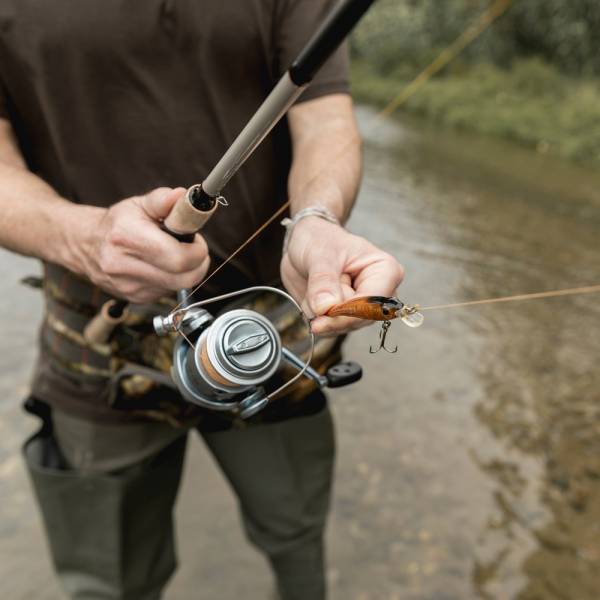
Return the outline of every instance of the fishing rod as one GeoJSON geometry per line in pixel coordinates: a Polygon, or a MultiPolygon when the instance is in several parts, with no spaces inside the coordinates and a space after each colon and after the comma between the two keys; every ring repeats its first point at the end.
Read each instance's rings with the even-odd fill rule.
{"type": "MultiPolygon", "coordinates": [[[[315,339],[309,320],[297,302],[287,292],[267,286],[256,286],[190,304],[193,291],[181,290],[177,294],[179,303],[167,316],[157,315],[152,323],[158,336],[178,333],[173,352],[171,378],[182,397],[194,404],[217,411],[227,411],[243,418],[248,418],[263,408],[303,376],[321,388],[347,385],[361,378],[363,369],[354,362],[343,362],[329,367],[324,375],[310,366],[315,346],[315,339]],[[306,359],[301,358],[283,345],[278,330],[270,320],[258,312],[247,309],[228,310],[216,318],[205,307],[216,302],[258,292],[276,294],[288,301],[299,314],[304,324],[309,344],[306,359]],[[274,377],[284,363],[296,370],[295,375],[281,385],[274,377]]],[[[341,0],[327,16],[321,25],[213,169],[201,183],[191,186],[176,202],[170,213],[161,225],[163,229],[181,242],[190,243],[220,206],[228,204],[222,193],[225,186],[309,85],[315,75],[376,0],[341,0]]],[[[99,312],[87,325],[83,335],[88,344],[107,344],[115,327],[127,317],[128,301],[112,299],[104,304],[99,312]]]]}
{"type": "MultiPolygon", "coordinates": [[[[201,184],[194,184],[180,197],[162,225],[163,229],[181,242],[192,242],[196,233],[202,229],[215,212],[219,205],[228,205],[221,192],[229,181],[308,86],[321,67],[353,29],[376,0],[342,0],[328,15],[312,37],[217,164],[201,184]]],[[[117,325],[126,318],[129,303],[125,300],[111,299],[104,304],[98,314],[89,322],[84,331],[84,337],[89,344],[106,343],[117,325]]],[[[186,303],[187,294],[184,289],[177,293],[180,302],[186,303]]]]}

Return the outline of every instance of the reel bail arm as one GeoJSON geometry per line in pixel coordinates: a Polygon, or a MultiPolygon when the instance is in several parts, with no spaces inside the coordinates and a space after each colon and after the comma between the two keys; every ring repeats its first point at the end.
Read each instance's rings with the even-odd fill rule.
{"type": "Polygon", "coordinates": [[[341,363],[330,368],[324,376],[309,366],[313,355],[315,340],[308,319],[297,302],[285,291],[267,286],[256,286],[194,303],[179,309],[164,317],[155,317],[154,325],[157,335],[166,335],[173,331],[185,334],[175,344],[171,376],[183,397],[192,403],[215,410],[232,412],[243,418],[247,418],[262,409],[303,376],[310,378],[320,387],[340,387],[358,380],[362,374],[360,366],[354,363],[341,363]],[[264,316],[250,309],[236,309],[225,312],[215,319],[205,308],[209,304],[247,294],[264,291],[277,294],[289,301],[302,316],[310,343],[307,359],[303,360],[283,345],[276,327],[264,316]],[[283,360],[295,368],[298,372],[286,382],[267,394],[265,387],[279,369],[283,360]]]}

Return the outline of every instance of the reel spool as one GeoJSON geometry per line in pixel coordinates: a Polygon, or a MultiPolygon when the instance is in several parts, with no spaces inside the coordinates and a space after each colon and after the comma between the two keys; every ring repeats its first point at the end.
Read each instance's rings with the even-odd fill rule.
{"type": "Polygon", "coordinates": [[[154,327],[157,334],[162,335],[175,331],[183,334],[175,344],[171,374],[181,394],[188,401],[211,410],[236,412],[241,418],[248,418],[262,409],[276,396],[304,375],[323,387],[339,387],[359,380],[363,374],[359,364],[347,362],[331,367],[325,377],[310,367],[314,349],[314,337],[308,319],[294,299],[279,289],[266,286],[257,286],[195,303],[175,311],[166,317],[154,317],[154,327]],[[214,318],[204,307],[208,304],[257,291],[266,291],[278,294],[293,304],[302,316],[307,328],[310,345],[309,355],[306,362],[283,346],[277,329],[266,317],[255,311],[247,309],[234,309],[214,318]],[[297,369],[298,373],[275,391],[267,393],[264,386],[277,372],[283,361],[297,369]]]}

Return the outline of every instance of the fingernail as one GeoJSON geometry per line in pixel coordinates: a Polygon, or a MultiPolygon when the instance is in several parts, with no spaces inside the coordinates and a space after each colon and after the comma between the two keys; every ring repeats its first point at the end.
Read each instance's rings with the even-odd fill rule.
{"type": "Polygon", "coordinates": [[[314,300],[314,310],[318,313],[323,312],[335,303],[335,297],[330,292],[324,292],[317,295],[314,300]]]}

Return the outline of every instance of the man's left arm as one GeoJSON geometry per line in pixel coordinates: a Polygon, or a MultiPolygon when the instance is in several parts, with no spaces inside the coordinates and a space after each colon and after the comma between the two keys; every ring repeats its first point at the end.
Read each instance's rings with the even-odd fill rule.
{"type": "MultiPolygon", "coordinates": [[[[368,295],[392,296],[403,279],[403,269],[396,259],[361,237],[351,234],[342,227],[312,215],[300,220],[294,227],[281,266],[282,279],[289,292],[303,305],[304,309],[318,317],[335,304],[355,296],[368,295]]],[[[357,194],[361,176],[361,142],[354,117],[351,97],[346,94],[334,94],[300,103],[291,108],[288,115],[293,147],[293,159],[288,185],[292,216],[305,207],[318,206],[326,209],[344,223],[349,216],[357,194]]],[[[365,323],[356,319],[320,317],[312,322],[313,331],[318,334],[339,332],[359,327],[365,323]]]]}

